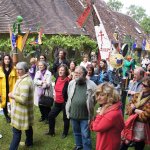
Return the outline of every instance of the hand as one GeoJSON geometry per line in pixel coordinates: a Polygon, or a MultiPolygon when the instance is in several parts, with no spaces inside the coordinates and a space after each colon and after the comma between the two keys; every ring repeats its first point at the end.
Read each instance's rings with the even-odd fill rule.
{"type": "Polygon", "coordinates": [[[11,91],[8,95],[9,98],[14,99],[14,97],[11,91]]]}
{"type": "Polygon", "coordinates": [[[110,106],[111,106],[111,104],[108,104],[104,105],[101,109],[99,114],[102,115],[103,115],[106,109],[110,106]]]}
{"type": "Polygon", "coordinates": [[[132,104],[130,105],[133,110],[135,107],[135,106],[136,105],[132,104]]]}
{"type": "Polygon", "coordinates": [[[135,111],[133,111],[137,114],[141,114],[143,111],[139,109],[135,109],[135,111]]]}

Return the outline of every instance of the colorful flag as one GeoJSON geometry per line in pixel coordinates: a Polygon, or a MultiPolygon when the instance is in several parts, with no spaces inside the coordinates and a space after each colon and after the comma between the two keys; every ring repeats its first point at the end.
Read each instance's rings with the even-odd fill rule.
{"type": "Polygon", "coordinates": [[[150,51],[150,40],[146,40],[146,43],[145,50],[150,51]]]}
{"type": "Polygon", "coordinates": [[[134,43],[132,45],[132,50],[136,49],[137,45],[136,41],[134,41],[134,43]]]}
{"type": "Polygon", "coordinates": [[[30,31],[28,30],[24,36],[23,37],[22,42],[22,46],[20,51],[23,51],[25,45],[30,31]]]}
{"type": "Polygon", "coordinates": [[[82,28],[85,24],[91,12],[91,7],[89,4],[84,10],[82,14],[77,18],[76,22],[79,27],[82,28]]]}

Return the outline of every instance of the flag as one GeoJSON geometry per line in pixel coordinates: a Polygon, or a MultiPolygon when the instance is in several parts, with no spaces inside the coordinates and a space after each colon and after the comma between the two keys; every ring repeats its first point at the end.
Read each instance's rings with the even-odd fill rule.
{"type": "Polygon", "coordinates": [[[111,43],[109,39],[103,24],[96,8],[94,4],[93,7],[93,18],[95,30],[96,36],[97,41],[100,53],[100,57],[101,59],[105,59],[105,60],[109,59],[111,46],[111,43]]]}
{"type": "Polygon", "coordinates": [[[134,43],[132,45],[132,50],[136,49],[137,45],[136,41],[134,41],[134,43]]]}
{"type": "Polygon", "coordinates": [[[25,45],[30,31],[28,30],[24,36],[23,37],[22,42],[22,46],[20,51],[23,51],[25,45]]]}
{"type": "Polygon", "coordinates": [[[77,18],[76,22],[79,27],[82,28],[85,24],[91,12],[91,7],[89,4],[84,10],[82,14],[77,18]]]}
{"type": "Polygon", "coordinates": [[[16,44],[17,48],[21,51],[22,47],[23,37],[22,35],[18,35],[17,37],[16,44]]]}
{"type": "Polygon", "coordinates": [[[150,41],[146,40],[146,43],[145,50],[150,51],[150,41]]]}
{"type": "Polygon", "coordinates": [[[142,50],[145,50],[146,43],[146,39],[143,39],[142,44],[142,50]]]}

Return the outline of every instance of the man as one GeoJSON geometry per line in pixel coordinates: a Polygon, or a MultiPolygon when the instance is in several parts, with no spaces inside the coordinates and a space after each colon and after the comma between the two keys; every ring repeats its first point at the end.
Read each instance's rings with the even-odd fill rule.
{"type": "Polygon", "coordinates": [[[57,73],[58,67],[62,64],[66,64],[68,67],[69,64],[67,60],[66,59],[66,54],[63,49],[59,49],[59,52],[58,57],[54,63],[53,67],[52,72],[55,77],[57,77],[58,74],[57,73]]]}
{"type": "Polygon", "coordinates": [[[128,100],[131,100],[132,96],[136,93],[141,91],[142,88],[141,81],[144,76],[145,72],[143,68],[141,67],[139,67],[135,69],[134,72],[134,77],[132,81],[130,81],[128,93],[129,98],[128,96],[128,100]]]}
{"type": "Polygon", "coordinates": [[[88,150],[92,150],[92,146],[91,141],[89,126],[89,121],[92,119],[93,115],[95,102],[94,97],[94,92],[96,88],[96,84],[93,81],[86,79],[87,72],[85,68],[81,66],[77,66],[74,73],[75,73],[75,79],[70,82],[68,88],[68,100],[66,106],[66,111],[67,117],[71,119],[72,123],[72,125],[75,141],[76,146],[75,147],[73,150],[81,150],[79,149],[88,150]]]}

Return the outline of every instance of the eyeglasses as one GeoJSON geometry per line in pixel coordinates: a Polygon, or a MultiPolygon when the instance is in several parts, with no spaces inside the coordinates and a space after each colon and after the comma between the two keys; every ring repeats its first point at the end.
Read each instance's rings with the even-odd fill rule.
{"type": "Polygon", "coordinates": [[[149,85],[147,85],[143,83],[140,83],[144,86],[142,87],[149,88],[150,88],[149,85]]]}

